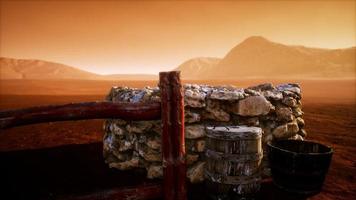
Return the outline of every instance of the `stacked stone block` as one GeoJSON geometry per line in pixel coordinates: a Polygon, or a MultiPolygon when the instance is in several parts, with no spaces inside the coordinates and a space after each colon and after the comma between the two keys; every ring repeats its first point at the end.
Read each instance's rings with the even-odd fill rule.
{"type": "MultiPolygon", "coordinates": [[[[269,83],[243,89],[230,86],[215,86],[188,84],[184,85],[185,111],[185,126],[187,174],[188,179],[193,183],[204,181],[205,147],[206,126],[240,125],[255,126],[263,128],[263,144],[264,150],[267,142],[275,140],[286,139],[293,139],[302,140],[306,135],[304,128],[304,121],[302,118],[303,113],[301,109],[301,91],[298,84],[284,84],[274,87],[269,83]]],[[[146,168],[148,178],[162,178],[161,134],[161,121],[125,121],[118,119],[108,119],[104,125],[105,133],[103,142],[104,144],[104,154],[105,160],[111,167],[123,170],[138,168],[146,168]]],[[[148,88],[138,89],[123,87],[113,87],[106,99],[115,102],[144,102],[153,101],[160,102],[160,92],[158,88],[148,88]]],[[[268,168],[266,160],[263,162],[265,171],[268,175],[268,168]]]]}

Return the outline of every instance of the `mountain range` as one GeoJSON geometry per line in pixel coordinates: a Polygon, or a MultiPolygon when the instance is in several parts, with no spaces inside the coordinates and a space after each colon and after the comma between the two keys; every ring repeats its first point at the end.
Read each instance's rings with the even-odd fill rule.
{"type": "Polygon", "coordinates": [[[182,71],[186,79],[220,79],[257,78],[294,78],[298,79],[309,78],[356,78],[356,47],[341,49],[332,49],[310,48],[302,46],[296,46],[288,45],[272,42],[262,37],[254,36],[245,40],[230,50],[226,56],[220,59],[214,58],[204,58],[204,62],[201,61],[202,58],[196,58],[182,64],[177,69],[182,71]]]}
{"type": "MultiPolygon", "coordinates": [[[[291,78],[304,79],[323,78],[327,79],[332,78],[337,79],[352,78],[356,78],[356,47],[340,49],[330,49],[312,48],[301,46],[286,45],[270,41],[260,36],[253,36],[248,38],[230,50],[225,57],[221,58],[207,57],[200,57],[191,59],[184,62],[175,69],[181,71],[183,79],[233,79],[256,78],[281,78],[286,79],[291,78]]],[[[73,67],[57,63],[38,60],[6,58],[0,57],[0,79],[73,79],[96,80],[151,80],[158,79],[158,75],[147,75],[143,74],[133,75],[122,74],[106,75],[101,75],[84,71],[73,67]]]]}
{"type": "Polygon", "coordinates": [[[63,79],[86,80],[153,80],[157,79],[157,75],[141,74],[120,74],[102,75],[89,72],[73,67],[62,64],[51,62],[39,60],[29,59],[19,59],[0,57],[0,80],[9,79],[16,79],[39,80],[58,80],[63,79]]]}

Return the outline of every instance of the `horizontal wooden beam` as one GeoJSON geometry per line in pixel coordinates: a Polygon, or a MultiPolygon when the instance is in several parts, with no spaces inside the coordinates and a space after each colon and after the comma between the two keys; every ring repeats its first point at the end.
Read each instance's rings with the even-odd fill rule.
{"type": "Polygon", "coordinates": [[[97,119],[116,118],[127,120],[156,120],[160,119],[161,111],[161,104],[156,102],[142,103],[124,103],[122,102],[118,103],[103,101],[105,102],[95,102],[73,103],[62,105],[41,106],[29,108],[3,111],[0,112],[0,129],[10,128],[13,127],[31,124],[60,121],[77,120],[97,119]]]}

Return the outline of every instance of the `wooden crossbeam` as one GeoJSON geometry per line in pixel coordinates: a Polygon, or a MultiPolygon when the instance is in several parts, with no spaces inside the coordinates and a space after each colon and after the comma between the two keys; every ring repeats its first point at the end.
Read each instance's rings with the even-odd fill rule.
{"type": "Polygon", "coordinates": [[[59,121],[78,120],[95,119],[118,118],[126,120],[156,120],[160,119],[161,109],[160,103],[125,103],[103,102],[87,102],[83,103],[73,103],[62,105],[41,106],[23,109],[11,110],[0,112],[0,129],[10,128],[12,127],[38,123],[59,121]]]}
{"type": "MultiPolygon", "coordinates": [[[[148,103],[125,103],[103,102],[96,102],[74,103],[63,105],[41,106],[23,109],[0,111],[0,129],[8,128],[25,125],[39,123],[59,121],[95,119],[118,118],[125,120],[162,120],[162,140],[163,174],[164,178],[162,188],[164,200],[186,200],[186,173],[184,133],[184,98],[180,77],[180,72],[174,71],[170,72],[161,72],[160,77],[161,103],[152,102],[148,103]]],[[[139,186],[130,189],[106,193],[110,198],[115,196],[115,199],[149,199],[161,192],[157,185],[151,186],[139,186]]],[[[107,199],[105,195],[102,199],[107,199]]],[[[87,198],[78,198],[82,200],[87,198]]],[[[72,199],[79,199],[74,197],[72,199]]]]}

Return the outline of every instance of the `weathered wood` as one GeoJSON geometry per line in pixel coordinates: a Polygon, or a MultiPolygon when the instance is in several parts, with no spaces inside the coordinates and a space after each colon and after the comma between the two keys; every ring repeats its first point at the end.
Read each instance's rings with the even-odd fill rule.
{"type": "Polygon", "coordinates": [[[263,154],[261,146],[262,129],[257,127],[235,126],[221,126],[217,127],[207,127],[206,152],[205,154],[207,159],[206,166],[205,175],[207,178],[207,187],[212,193],[219,194],[225,194],[231,192],[241,195],[245,195],[257,193],[260,187],[260,182],[261,178],[260,173],[262,156],[263,154]]]}
{"type": "Polygon", "coordinates": [[[69,200],[94,200],[92,199],[99,200],[114,200],[112,199],[119,200],[144,200],[157,199],[162,198],[162,185],[160,184],[149,184],[145,185],[141,185],[133,187],[122,188],[118,188],[104,191],[97,191],[91,194],[84,195],[68,196],[63,197],[58,199],[69,200]]]}
{"type": "Polygon", "coordinates": [[[155,120],[160,119],[161,110],[160,103],[153,102],[151,103],[124,103],[102,102],[86,102],[84,103],[73,103],[62,105],[43,106],[21,109],[5,111],[0,112],[0,129],[10,128],[12,127],[38,123],[59,121],[76,120],[95,119],[116,118],[120,118],[126,120],[155,120]]]}
{"type": "Polygon", "coordinates": [[[163,187],[164,199],[185,200],[186,198],[186,176],[184,132],[184,103],[182,87],[179,72],[174,71],[172,72],[161,72],[160,75],[161,102],[162,112],[162,147],[164,183],[163,187]]]}
{"type": "Polygon", "coordinates": [[[171,111],[172,119],[172,131],[171,136],[173,147],[172,153],[175,160],[174,165],[175,163],[176,178],[175,182],[176,192],[176,200],[186,200],[187,197],[186,192],[186,173],[185,150],[185,143],[184,120],[184,98],[183,91],[180,78],[180,72],[174,71],[176,72],[170,72],[170,77],[172,88],[172,113],[171,111]]]}
{"type": "Polygon", "coordinates": [[[69,199],[149,199],[162,197],[159,194],[163,191],[163,195],[164,199],[175,200],[186,200],[186,178],[184,124],[184,102],[180,77],[179,72],[160,72],[161,103],[127,103],[97,102],[77,103],[55,106],[45,106],[14,110],[0,112],[0,129],[30,124],[58,121],[91,119],[118,118],[126,120],[151,120],[162,119],[162,143],[163,173],[164,177],[163,184],[163,188],[155,186],[151,189],[146,186],[122,190],[108,191],[85,196],[68,198],[69,199]]]}
{"type": "Polygon", "coordinates": [[[168,72],[160,72],[159,77],[160,75],[160,80],[159,85],[161,93],[161,105],[162,127],[162,149],[163,171],[163,177],[164,175],[163,183],[163,193],[164,199],[175,200],[175,178],[176,174],[174,168],[174,163],[175,161],[172,152],[174,147],[171,139],[172,123],[171,115],[172,109],[171,105],[172,95],[172,89],[170,83],[170,78],[168,72]]]}

